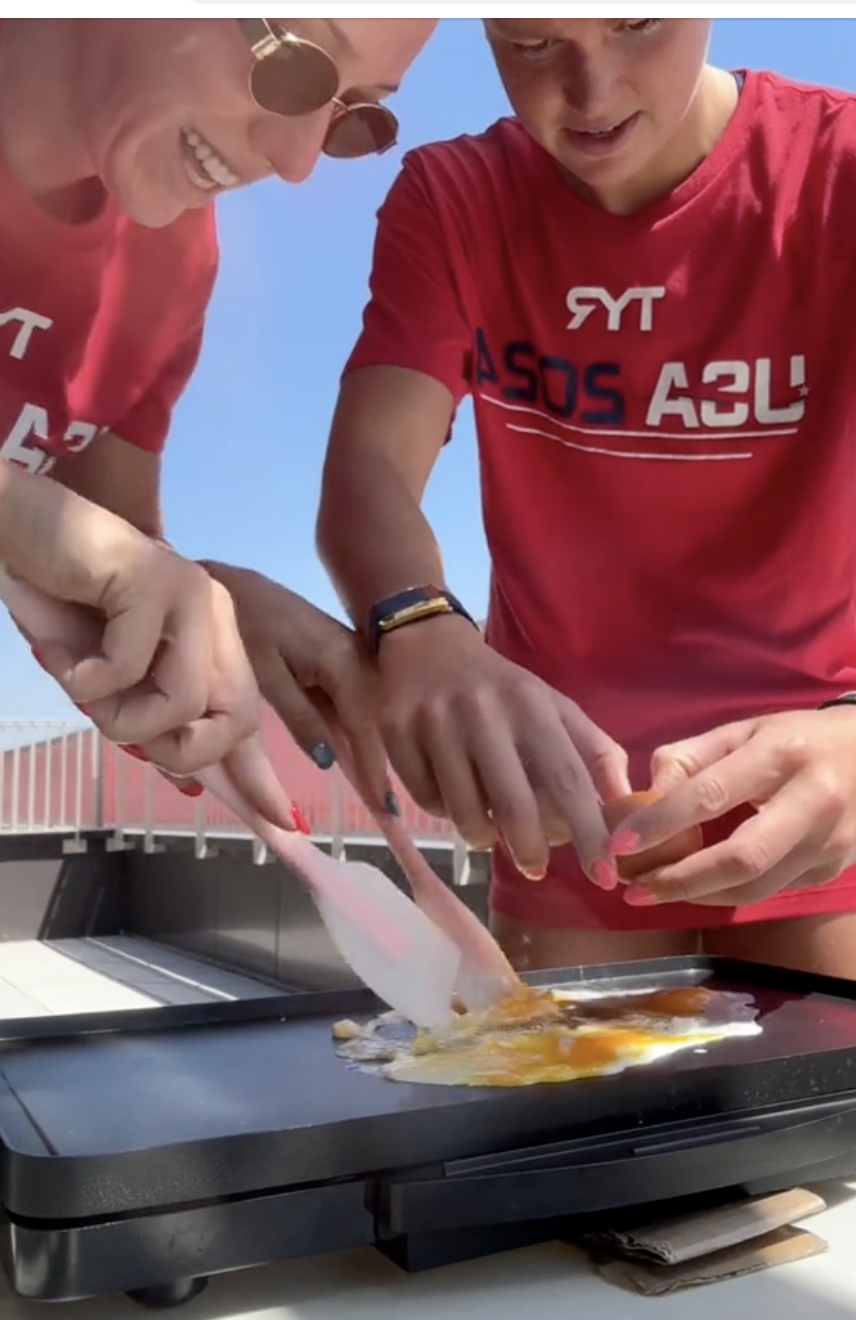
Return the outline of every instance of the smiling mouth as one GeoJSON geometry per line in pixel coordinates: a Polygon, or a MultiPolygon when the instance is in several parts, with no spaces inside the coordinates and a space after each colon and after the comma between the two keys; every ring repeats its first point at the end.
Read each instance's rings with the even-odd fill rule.
{"type": "Polygon", "coordinates": [[[211,192],[239,187],[243,181],[227,164],[207,141],[195,129],[181,129],[182,160],[190,182],[203,191],[211,192]]]}
{"type": "Polygon", "coordinates": [[[621,120],[591,128],[565,128],[564,132],[567,140],[575,150],[588,157],[598,157],[607,156],[620,149],[632,134],[639,119],[639,111],[621,120]]]}
{"type": "Polygon", "coordinates": [[[614,136],[628,124],[633,116],[629,116],[603,128],[591,129],[571,129],[573,133],[595,141],[602,140],[606,140],[614,136]]]}

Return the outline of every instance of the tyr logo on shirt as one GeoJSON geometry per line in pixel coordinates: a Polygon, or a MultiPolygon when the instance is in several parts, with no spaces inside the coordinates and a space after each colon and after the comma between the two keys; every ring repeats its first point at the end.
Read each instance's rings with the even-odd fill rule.
{"type": "MultiPolygon", "coordinates": [[[[77,420],[69,421],[57,435],[47,408],[25,400],[0,443],[0,459],[11,462],[33,474],[46,474],[56,461],[56,451],[78,453],[92,441],[100,428],[96,424],[77,420]]],[[[0,310],[0,345],[6,346],[7,338],[3,331],[8,326],[13,334],[7,348],[8,357],[20,362],[24,361],[37,333],[50,331],[54,323],[50,318],[21,306],[0,310]]],[[[44,384],[49,388],[58,384],[48,374],[44,384]]],[[[8,424],[0,417],[0,427],[8,424]]]]}
{"type": "Polygon", "coordinates": [[[577,330],[585,323],[596,309],[602,308],[606,315],[606,330],[615,332],[627,327],[627,322],[623,322],[623,314],[634,302],[639,304],[637,319],[631,322],[632,326],[646,333],[653,330],[653,310],[654,302],[665,297],[667,288],[661,286],[635,287],[626,290],[617,298],[613,298],[607,289],[595,286],[575,286],[570,289],[566,298],[567,310],[573,313],[566,329],[577,330]]]}
{"type": "Polygon", "coordinates": [[[28,349],[33,333],[36,329],[47,331],[53,324],[52,319],[20,307],[16,307],[0,312],[0,327],[17,324],[17,329],[8,355],[19,360],[24,358],[28,349]]]}

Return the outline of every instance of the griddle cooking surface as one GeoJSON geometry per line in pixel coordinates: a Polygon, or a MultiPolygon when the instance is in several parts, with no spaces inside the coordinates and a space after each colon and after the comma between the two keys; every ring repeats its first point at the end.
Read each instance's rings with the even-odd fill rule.
{"type": "MultiPolygon", "coordinates": [[[[4,1044],[0,1049],[0,1139],[5,1147],[3,1201],[14,1213],[43,1215],[50,1171],[50,1216],[83,1216],[282,1187],[494,1151],[530,1139],[675,1117],[742,1110],[835,1094],[856,1086],[856,1002],[856,986],[708,960],[683,959],[598,970],[584,978],[610,988],[699,984],[751,993],[760,1007],[761,1036],[734,1039],[608,1078],[531,1088],[492,1090],[402,1085],[349,1068],[336,1054],[330,1028],[342,1012],[329,1016],[109,1032],[68,1039],[4,1044]]],[[[580,977],[556,974],[533,981],[570,985],[580,977]]]]}

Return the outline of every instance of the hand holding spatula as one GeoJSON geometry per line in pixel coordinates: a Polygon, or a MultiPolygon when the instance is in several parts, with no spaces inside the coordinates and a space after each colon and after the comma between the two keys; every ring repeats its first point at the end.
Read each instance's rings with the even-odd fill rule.
{"type": "MultiPolygon", "coordinates": [[[[196,777],[299,877],[311,894],[334,944],[358,977],[383,1000],[421,1028],[434,1028],[451,1019],[453,994],[457,992],[468,1006],[502,999],[517,980],[486,929],[429,868],[397,822],[378,821],[414,889],[419,905],[413,902],[381,871],[364,863],[337,863],[298,833],[288,832],[260,816],[247,802],[222,763],[200,772],[196,777]]],[[[84,655],[100,652],[100,629],[90,614],[74,605],[54,600],[0,569],[0,596],[19,625],[35,643],[59,643],[84,655]]],[[[254,737],[244,750],[258,765],[259,775],[270,776],[271,768],[260,742],[254,737]]]]}

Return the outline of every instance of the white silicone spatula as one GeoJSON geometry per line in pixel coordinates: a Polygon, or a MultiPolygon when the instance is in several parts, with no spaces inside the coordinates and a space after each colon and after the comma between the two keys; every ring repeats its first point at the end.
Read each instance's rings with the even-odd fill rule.
{"type": "MultiPolygon", "coordinates": [[[[490,931],[435,872],[414,843],[400,819],[388,814],[373,813],[375,821],[410,886],[416,904],[461,950],[461,960],[454,992],[467,1010],[485,1008],[499,1003],[523,989],[523,984],[490,931]]],[[[337,759],[354,786],[360,791],[360,776],[349,749],[337,741],[337,759]]]]}
{"type": "MultiPolygon", "coordinates": [[[[223,765],[216,765],[196,776],[210,792],[239,817],[302,881],[312,895],[332,942],[355,973],[377,996],[417,1026],[429,1029],[446,1023],[453,1017],[452,1004],[462,959],[461,950],[393,881],[377,868],[362,862],[337,862],[314,846],[303,834],[287,832],[255,813],[241,797],[223,765]]],[[[258,756],[266,756],[259,743],[258,756]]]]}
{"type": "MultiPolygon", "coordinates": [[[[337,863],[300,834],[286,831],[266,820],[251,808],[222,763],[197,774],[197,779],[222,802],[296,874],[310,892],[333,943],[357,976],[382,1000],[420,1028],[430,1029],[447,1023],[453,1016],[452,1001],[461,963],[461,949],[381,871],[364,863],[337,863]]],[[[100,651],[99,624],[78,607],[54,600],[0,568],[0,598],[30,641],[42,645],[59,644],[83,656],[100,651]]],[[[267,757],[259,741],[253,739],[253,750],[263,771],[267,757]]]]}
{"type": "Polygon", "coordinates": [[[416,904],[459,948],[462,956],[455,985],[456,994],[468,1011],[498,1004],[523,989],[523,984],[490,931],[442,880],[422,855],[399,820],[387,817],[381,824],[390,850],[407,878],[416,904]]]}

